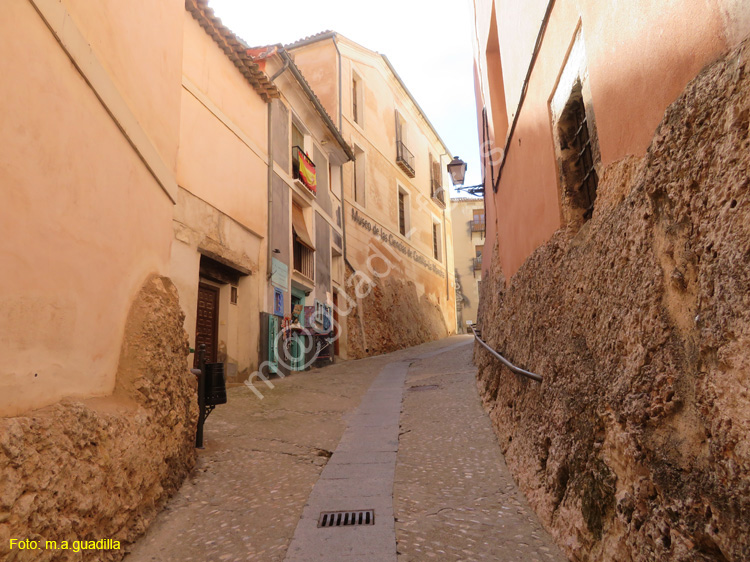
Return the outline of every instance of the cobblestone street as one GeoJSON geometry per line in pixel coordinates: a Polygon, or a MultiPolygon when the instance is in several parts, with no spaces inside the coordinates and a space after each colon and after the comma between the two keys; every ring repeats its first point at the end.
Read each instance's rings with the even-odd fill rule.
{"type": "Polygon", "coordinates": [[[469,338],[459,336],[374,358],[342,363],[275,381],[273,390],[259,385],[263,401],[244,386],[231,389],[228,404],[217,408],[206,423],[206,449],[200,452],[196,470],[127,558],[127,562],[164,561],[221,561],[346,560],[399,561],[444,560],[560,561],[564,559],[514,486],[478,397],[469,338]],[[342,490],[341,501],[370,501],[373,505],[341,504],[340,509],[376,508],[376,524],[372,531],[360,527],[313,530],[315,525],[305,526],[323,505],[337,505],[330,490],[342,490]],[[388,447],[387,431],[399,436],[388,447]],[[381,403],[385,414],[376,414],[381,403]],[[365,500],[352,500],[358,493],[365,500]]]}

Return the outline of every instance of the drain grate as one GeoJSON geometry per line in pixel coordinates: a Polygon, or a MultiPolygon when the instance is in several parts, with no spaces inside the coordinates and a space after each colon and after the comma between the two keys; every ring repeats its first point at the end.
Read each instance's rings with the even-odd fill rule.
{"type": "Polygon", "coordinates": [[[318,527],[334,527],[349,526],[374,525],[374,509],[367,510],[344,511],[330,512],[321,512],[318,522],[318,527]]]}

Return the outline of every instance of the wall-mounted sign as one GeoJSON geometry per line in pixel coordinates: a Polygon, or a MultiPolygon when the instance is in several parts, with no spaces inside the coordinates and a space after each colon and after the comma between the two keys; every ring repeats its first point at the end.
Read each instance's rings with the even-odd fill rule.
{"type": "Polygon", "coordinates": [[[445,277],[445,271],[419,252],[408,246],[399,238],[388,230],[373,223],[361,216],[356,209],[352,208],[352,219],[356,224],[382,241],[386,243],[407,257],[439,276],[445,277]]]}
{"type": "Polygon", "coordinates": [[[288,266],[284,263],[272,256],[272,270],[271,283],[276,287],[286,290],[288,286],[288,266]]]}

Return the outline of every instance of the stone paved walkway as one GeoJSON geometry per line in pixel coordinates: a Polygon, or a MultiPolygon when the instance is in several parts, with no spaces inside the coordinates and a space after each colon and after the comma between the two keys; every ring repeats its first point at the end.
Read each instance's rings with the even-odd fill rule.
{"type": "Polygon", "coordinates": [[[399,561],[450,560],[485,560],[503,562],[556,562],[566,560],[541,526],[508,472],[489,420],[481,405],[476,386],[476,370],[471,364],[472,345],[412,363],[406,382],[401,418],[401,430],[394,486],[394,500],[399,561]]]}
{"type": "Polygon", "coordinates": [[[398,562],[430,560],[564,560],[537,522],[513,484],[478,398],[470,358],[472,348],[457,337],[378,357],[339,364],[274,381],[275,388],[258,387],[265,397],[261,401],[245,387],[230,389],[229,404],[217,408],[206,423],[206,449],[200,452],[196,470],[145,535],[131,550],[126,562],[217,561],[367,560],[386,562],[398,551],[398,562]],[[344,558],[345,550],[335,551],[335,543],[346,545],[351,528],[330,529],[334,551],[320,549],[321,536],[310,522],[331,494],[336,504],[348,496],[358,504],[369,495],[380,513],[390,517],[390,529],[370,555],[349,549],[354,558],[344,558]],[[398,441],[357,458],[368,435],[372,444],[390,431],[396,437],[401,421],[398,441]],[[398,367],[396,387],[385,388],[379,376],[398,367]],[[351,479],[352,464],[361,466],[362,472],[351,479]],[[365,417],[378,411],[378,404],[384,407],[378,419],[365,417]],[[389,458],[377,458],[382,452],[390,453],[389,458]]]}

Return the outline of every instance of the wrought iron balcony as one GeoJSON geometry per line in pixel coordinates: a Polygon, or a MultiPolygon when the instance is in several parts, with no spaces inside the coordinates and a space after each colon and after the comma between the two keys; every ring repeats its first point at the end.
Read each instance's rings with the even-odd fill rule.
{"type": "Polygon", "coordinates": [[[314,194],[317,194],[316,171],[314,163],[299,146],[294,146],[292,149],[293,171],[293,178],[300,181],[304,186],[314,194]]]}
{"type": "Polygon", "coordinates": [[[479,257],[473,258],[473,270],[476,271],[480,271],[482,268],[482,256],[480,255],[479,257]]]}
{"type": "Polygon", "coordinates": [[[471,226],[471,231],[472,233],[477,232],[484,232],[486,229],[486,224],[484,220],[480,221],[474,220],[470,221],[469,222],[471,226]]]}
{"type": "Polygon", "coordinates": [[[398,166],[411,178],[415,178],[414,156],[404,144],[401,140],[398,140],[396,144],[397,148],[397,154],[396,161],[398,166]]]}

